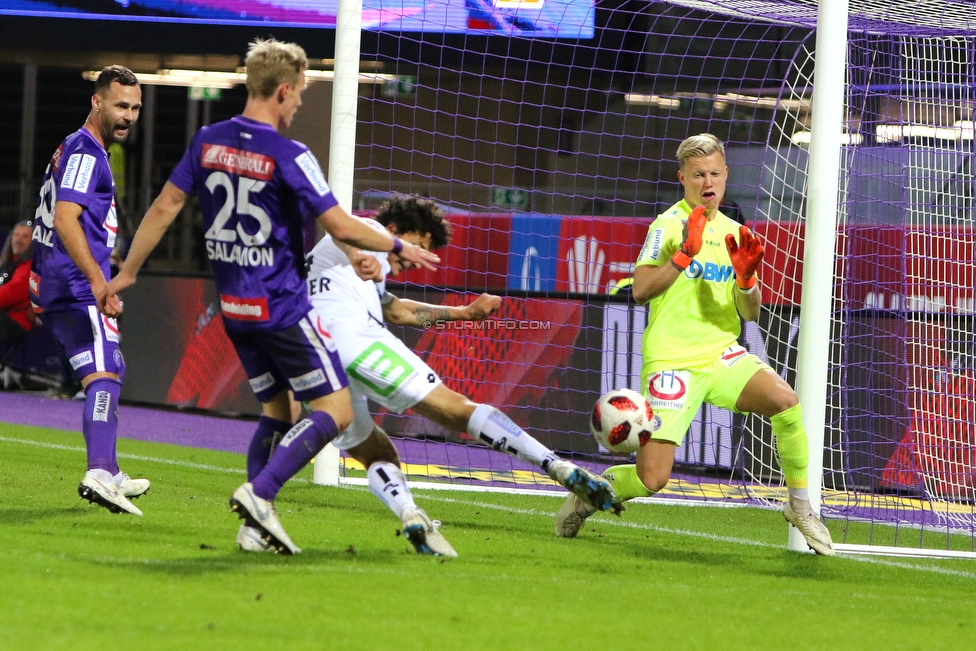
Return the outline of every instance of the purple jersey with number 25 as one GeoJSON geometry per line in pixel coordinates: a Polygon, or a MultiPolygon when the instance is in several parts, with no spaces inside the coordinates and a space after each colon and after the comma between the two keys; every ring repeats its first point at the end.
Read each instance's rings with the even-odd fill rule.
{"type": "Polygon", "coordinates": [[[240,116],[200,129],[168,180],[187,194],[197,193],[202,214],[206,252],[214,273],[224,323],[227,328],[240,331],[277,330],[292,326],[308,313],[310,304],[304,279],[303,220],[313,219],[338,203],[330,189],[315,158],[305,145],[284,137],[271,126],[240,116]]]}

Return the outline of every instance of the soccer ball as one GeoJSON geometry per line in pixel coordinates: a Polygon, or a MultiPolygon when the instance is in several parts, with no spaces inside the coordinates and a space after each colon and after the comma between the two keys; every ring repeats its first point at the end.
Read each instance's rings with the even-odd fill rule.
{"type": "Polygon", "coordinates": [[[659,419],[654,417],[652,409],[645,399],[638,393],[630,389],[615,389],[602,396],[593,407],[590,422],[591,432],[602,447],[613,453],[625,455],[635,452],[649,441],[652,433],[660,424],[659,419]]]}

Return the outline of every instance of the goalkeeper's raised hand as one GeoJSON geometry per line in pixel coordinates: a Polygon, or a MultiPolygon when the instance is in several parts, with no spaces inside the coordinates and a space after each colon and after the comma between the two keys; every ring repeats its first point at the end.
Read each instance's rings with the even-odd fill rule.
{"type": "Polygon", "coordinates": [[[756,284],[755,273],[764,256],[764,248],[758,237],[754,235],[746,226],[739,226],[739,242],[737,243],[734,236],[730,234],[726,235],[726,244],[736,276],[736,282],[741,290],[751,290],[756,284]]]}
{"type": "Polygon", "coordinates": [[[699,205],[690,214],[684,226],[684,239],[679,250],[671,259],[672,264],[680,270],[685,270],[691,263],[695,255],[700,252],[702,244],[702,235],[707,219],[705,215],[706,209],[705,205],[699,205]]]}

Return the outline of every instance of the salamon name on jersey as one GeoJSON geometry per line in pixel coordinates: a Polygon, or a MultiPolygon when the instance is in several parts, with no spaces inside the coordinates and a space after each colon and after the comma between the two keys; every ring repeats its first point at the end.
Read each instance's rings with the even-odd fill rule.
{"type": "Polygon", "coordinates": [[[266,181],[271,179],[274,171],[275,163],[274,159],[268,156],[223,145],[209,144],[204,144],[201,159],[201,167],[216,169],[255,179],[266,181]]]}

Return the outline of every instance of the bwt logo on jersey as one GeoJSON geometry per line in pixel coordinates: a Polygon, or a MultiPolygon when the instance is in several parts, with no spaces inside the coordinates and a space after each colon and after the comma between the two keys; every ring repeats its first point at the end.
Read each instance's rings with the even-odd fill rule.
{"type": "Polygon", "coordinates": [[[648,402],[653,409],[665,409],[676,410],[683,408],[691,374],[687,371],[662,371],[652,375],[648,383],[648,402]]]}
{"type": "Polygon", "coordinates": [[[228,318],[245,321],[266,321],[269,317],[268,312],[267,299],[263,297],[259,298],[243,298],[220,294],[220,305],[222,314],[228,318]]]}
{"type": "Polygon", "coordinates": [[[271,180],[276,162],[271,157],[222,145],[204,144],[201,159],[201,167],[220,170],[246,177],[266,181],[271,180]]]}
{"type": "Polygon", "coordinates": [[[30,292],[35,295],[39,295],[39,290],[41,282],[41,276],[35,272],[31,270],[29,277],[29,283],[28,283],[30,292]]]}
{"type": "Polygon", "coordinates": [[[734,270],[731,265],[718,265],[711,262],[707,262],[703,265],[695,259],[683,273],[690,278],[721,283],[726,283],[733,276],[734,270]]]}

